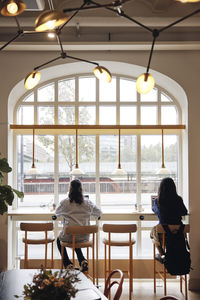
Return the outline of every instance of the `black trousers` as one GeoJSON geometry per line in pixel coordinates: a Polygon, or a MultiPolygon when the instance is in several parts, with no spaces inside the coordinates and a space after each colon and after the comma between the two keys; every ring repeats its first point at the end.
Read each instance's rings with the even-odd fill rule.
{"type": "MultiPolygon", "coordinates": [[[[72,263],[69,258],[66,248],[64,246],[63,257],[63,263],[64,267],[65,267],[70,264],[72,264],[72,263]]],[[[84,259],[85,261],[85,258],[82,252],[81,248],[75,248],[75,250],[79,263],[80,266],[81,264],[81,263],[84,259]]],[[[61,246],[59,236],[57,239],[57,246],[60,253],[61,255],[61,246]]]]}

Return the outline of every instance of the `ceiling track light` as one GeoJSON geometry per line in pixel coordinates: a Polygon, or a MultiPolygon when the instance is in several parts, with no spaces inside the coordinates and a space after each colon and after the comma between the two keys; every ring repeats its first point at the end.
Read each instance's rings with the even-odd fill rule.
{"type": "Polygon", "coordinates": [[[76,152],[76,160],[75,167],[70,173],[70,175],[74,175],[74,176],[78,175],[82,175],[85,173],[79,168],[78,159],[78,129],[76,129],[76,138],[75,142],[76,152]]]}
{"type": "Polygon", "coordinates": [[[23,1],[19,0],[6,0],[2,2],[1,7],[1,14],[4,16],[16,16],[20,14],[25,10],[26,6],[26,5],[23,1]]]}
{"type": "Polygon", "coordinates": [[[165,167],[164,158],[164,131],[162,128],[162,163],[161,167],[156,173],[156,174],[161,175],[165,175],[169,174],[168,175],[170,174],[169,170],[165,167]]]}
{"type": "Polygon", "coordinates": [[[119,128],[118,139],[118,168],[111,174],[121,176],[128,174],[122,169],[121,164],[121,133],[119,128]]]}

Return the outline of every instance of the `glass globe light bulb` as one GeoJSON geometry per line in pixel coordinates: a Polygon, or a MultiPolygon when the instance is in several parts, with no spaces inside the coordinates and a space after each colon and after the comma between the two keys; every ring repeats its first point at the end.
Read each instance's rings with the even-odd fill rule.
{"type": "Polygon", "coordinates": [[[18,5],[14,2],[10,3],[7,5],[7,11],[11,14],[15,15],[17,13],[18,9],[18,5]]]}
{"type": "Polygon", "coordinates": [[[138,78],[136,82],[136,86],[137,92],[141,94],[145,94],[151,91],[153,88],[155,84],[155,81],[152,75],[148,73],[145,73],[141,74],[138,78]]]}

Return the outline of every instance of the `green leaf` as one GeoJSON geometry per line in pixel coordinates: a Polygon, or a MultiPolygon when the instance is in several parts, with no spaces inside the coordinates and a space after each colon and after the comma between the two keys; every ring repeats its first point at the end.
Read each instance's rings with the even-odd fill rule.
{"type": "Polygon", "coordinates": [[[0,158],[0,171],[5,172],[3,173],[8,173],[12,171],[12,169],[9,165],[6,158],[2,158],[1,160],[0,158]]]}
{"type": "Polygon", "coordinates": [[[7,213],[7,206],[4,201],[3,202],[0,198],[0,214],[3,215],[6,211],[7,213]]]}
{"type": "Polygon", "coordinates": [[[15,189],[13,189],[13,192],[20,198],[24,198],[24,193],[15,189]]]}

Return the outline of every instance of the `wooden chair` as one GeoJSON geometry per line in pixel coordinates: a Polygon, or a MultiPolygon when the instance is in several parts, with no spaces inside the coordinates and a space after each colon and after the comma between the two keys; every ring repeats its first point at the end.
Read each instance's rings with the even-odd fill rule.
{"type": "Polygon", "coordinates": [[[124,273],[128,273],[129,279],[129,299],[131,299],[131,294],[133,290],[133,245],[134,245],[136,241],[135,240],[132,236],[133,233],[137,231],[137,225],[135,224],[104,224],[103,227],[103,231],[107,233],[108,233],[108,239],[104,239],[103,242],[105,246],[105,283],[106,281],[107,273],[110,274],[112,270],[111,267],[111,247],[129,247],[129,266],[128,270],[123,270],[124,273]],[[125,241],[115,240],[112,239],[112,233],[128,234],[129,238],[125,241]],[[108,264],[107,261],[107,246],[108,248],[108,264]]]}
{"type": "Polygon", "coordinates": [[[47,247],[51,242],[51,267],[52,269],[54,265],[53,258],[53,243],[55,239],[53,233],[51,237],[48,234],[49,231],[53,231],[53,223],[22,223],[24,222],[20,223],[20,229],[23,231],[25,231],[25,236],[22,240],[22,241],[25,245],[25,251],[24,264],[24,268],[27,269],[28,267],[28,245],[45,245],[45,258],[44,267],[47,268],[47,247]],[[44,232],[44,238],[38,239],[32,238],[28,238],[28,232],[44,232]]]}
{"type": "MultiPolygon", "coordinates": [[[[167,292],[166,279],[167,275],[167,271],[163,263],[162,265],[156,258],[156,246],[154,242],[153,250],[153,254],[154,272],[154,293],[156,293],[156,277],[157,275],[163,280],[164,284],[164,296],[166,296],[167,292]],[[157,264],[158,262],[161,267],[161,271],[157,269],[157,264]]],[[[162,234],[162,246],[164,250],[165,248],[165,233],[164,229],[161,224],[157,224],[156,229],[158,234],[162,234]]],[[[187,275],[184,275],[180,276],[180,290],[182,294],[182,282],[185,281],[185,298],[186,300],[188,299],[187,282],[187,275]]],[[[180,225],[168,225],[169,228],[172,232],[179,229],[180,225]]],[[[190,225],[186,224],[188,225],[185,225],[184,232],[185,236],[190,230],[190,225]]]]}
{"type": "Polygon", "coordinates": [[[72,226],[66,227],[65,232],[67,234],[73,235],[72,236],[72,243],[61,241],[61,270],[63,267],[63,253],[64,247],[72,248],[72,255],[73,265],[75,265],[75,248],[87,248],[87,259],[89,262],[89,248],[93,249],[92,250],[92,270],[93,268],[92,277],[93,283],[95,283],[96,274],[95,273],[95,235],[97,234],[98,230],[98,226],[96,225],[90,225],[86,226],[72,226]],[[90,234],[92,235],[92,239],[88,241],[84,242],[76,242],[76,235],[84,235],[86,234],[90,234]]]}
{"type": "Polygon", "coordinates": [[[117,269],[113,271],[109,274],[109,275],[106,281],[104,290],[104,294],[107,298],[109,296],[112,286],[117,285],[118,285],[118,287],[113,298],[113,300],[119,300],[122,293],[122,289],[124,278],[123,272],[121,270],[117,269]],[[119,278],[115,278],[115,280],[111,282],[111,279],[113,275],[115,275],[118,274],[119,276],[119,278]]]}

